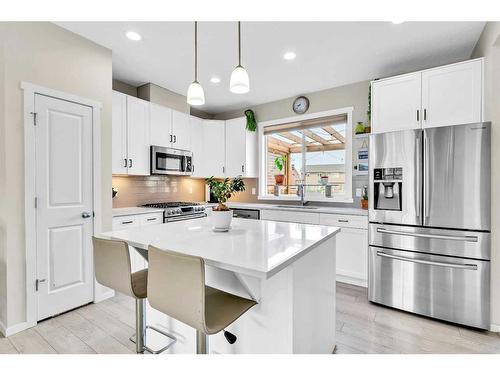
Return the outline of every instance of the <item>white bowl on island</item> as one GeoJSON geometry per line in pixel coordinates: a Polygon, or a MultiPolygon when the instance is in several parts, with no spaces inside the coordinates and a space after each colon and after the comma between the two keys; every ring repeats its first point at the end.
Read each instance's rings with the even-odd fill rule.
{"type": "Polygon", "coordinates": [[[214,209],[212,209],[212,216],[211,214],[213,226],[214,231],[229,231],[231,224],[233,214],[232,210],[223,211],[219,211],[214,209]]]}

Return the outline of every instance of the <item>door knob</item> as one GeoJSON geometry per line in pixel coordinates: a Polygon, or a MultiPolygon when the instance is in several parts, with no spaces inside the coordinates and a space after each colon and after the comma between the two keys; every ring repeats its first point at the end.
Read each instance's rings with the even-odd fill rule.
{"type": "Polygon", "coordinates": [[[82,212],[82,218],[87,218],[91,217],[91,213],[87,212],[82,212]]]}

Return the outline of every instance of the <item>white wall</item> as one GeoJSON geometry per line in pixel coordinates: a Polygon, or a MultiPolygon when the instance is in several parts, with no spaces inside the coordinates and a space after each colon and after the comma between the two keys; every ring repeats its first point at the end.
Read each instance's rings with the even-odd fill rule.
{"type": "Polygon", "coordinates": [[[103,230],[111,229],[111,118],[112,68],[111,51],[59,27],[53,24],[44,22],[0,22],[0,44],[2,48],[0,75],[4,70],[3,94],[0,98],[5,110],[0,112],[4,125],[0,131],[0,210],[0,301],[4,307],[0,309],[0,318],[5,325],[11,326],[25,321],[25,272],[24,207],[24,175],[23,94],[20,86],[21,80],[98,101],[103,104],[101,119],[102,123],[102,198],[103,230]]]}
{"type": "Polygon", "coordinates": [[[495,330],[500,331],[500,212],[499,208],[500,202],[500,197],[496,194],[500,185],[500,68],[500,22],[488,22],[473,52],[472,57],[485,57],[485,119],[492,122],[492,137],[491,142],[492,156],[491,165],[492,173],[491,177],[492,191],[492,206],[491,214],[492,240],[491,249],[492,253],[491,266],[491,320],[495,330]]]}

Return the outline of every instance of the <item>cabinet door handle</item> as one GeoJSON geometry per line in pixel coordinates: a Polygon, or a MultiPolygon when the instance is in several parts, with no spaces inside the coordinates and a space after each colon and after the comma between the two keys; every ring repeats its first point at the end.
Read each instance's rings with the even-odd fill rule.
{"type": "Polygon", "coordinates": [[[427,111],[428,110],[424,109],[423,118],[425,122],[427,119],[427,111]]]}
{"type": "Polygon", "coordinates": [[[127,224],[131,224],[134,222],[132,221],[123,221],[122,223],[123,225],[127,224]]]}
{"type": "Polygon", "coordinates": [[[170,133],[170,143],[174,142],[173,141],[173,137],[170,133]]]}
{"type": "Polygon", "coordinates": [[[176,143],[176,135],[173,136],[174,139],[173,143],[176,143]]]}
{"type": "Polygon", "coordinates": [[[133,162],[132,164],[132,159],[129,159],[129,168],[132,168],[133,162]]]}
{"type": "Polygon", "coordinates": [[[347,223],[350,221],[346,219],[338,219],[338,222],[347,223]]]}
{"type": "Polygon", "coordinates": [[[242,172],[244,172],[244,165],[242,165],[242,169],[241,167],[242,172]]]}
{"type": "Polygon", "coordinates": [[[222,170],[222,172],[225,173],[225,167],[223,165],[222,170]]]}
{"type": "Polygon", "coordinates": [[[420,119],[419,112],[420,112],[417,108],[416,113],[416,119],[418,123],[420,121],[419,117],[420,119]]]}
{"type": "Polygon", "coordinates": [[[125,157],[124,162],[124,166],[126,169],[127,165],[127,160],[125,157]]]}
{"type": "Polygon", "coordinates": [[[153,221],[157,220],[157,218],[147,218],[147,221],[153,221]]]}

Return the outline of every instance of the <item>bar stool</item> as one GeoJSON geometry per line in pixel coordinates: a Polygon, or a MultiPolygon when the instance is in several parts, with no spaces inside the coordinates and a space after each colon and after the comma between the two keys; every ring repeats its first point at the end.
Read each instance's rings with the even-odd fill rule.
{"type": "Polygon", "coordinates": [[[149,263],[148,284],[148,300],[152,307],[192,327],[197,330],[196,342],[197,354],[208,354],[208,341],[207,336],[223,331],[226,338],[231,345],[236,341],[236,336],[224,330],[227,327],[253,306],[257,304],[255,301],[237,296],[205,285],[205,266],[203,258],[162,250],[149,245],[148,254],[149,263]]]}
{"type": "Polygon", "coordinates": [[[167,349],[177,341],[175,337],[155,327],[146,325],[145,302],[147,295],[148,269],[144,269],[133,273],[131,271],[130,254],[127,242],[113,240],[109,240],[93,237],[94,258],[95,276],[98,282],[103,285],[136,299],[136,334],[130,338],[136,345],[136,353],[142,353],[146,350],[153,354],[159,354],[167,349]],[[157,350],[152,349],[146,345],[146,337],[147,329],[151,329],[173,340],[165,346],[157,350]]]}

